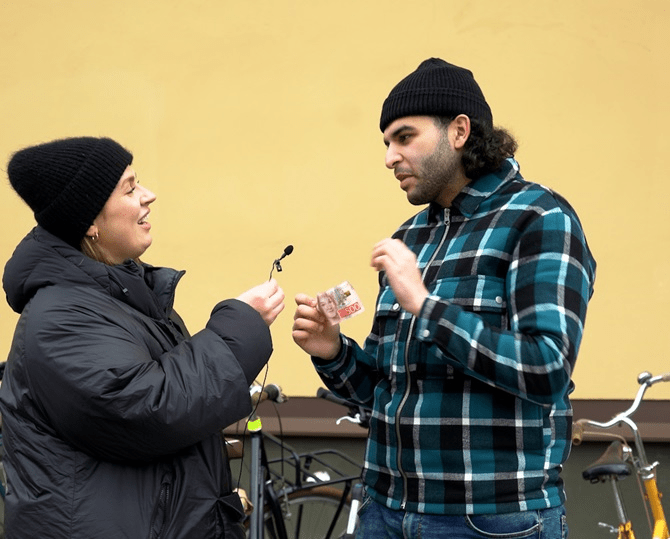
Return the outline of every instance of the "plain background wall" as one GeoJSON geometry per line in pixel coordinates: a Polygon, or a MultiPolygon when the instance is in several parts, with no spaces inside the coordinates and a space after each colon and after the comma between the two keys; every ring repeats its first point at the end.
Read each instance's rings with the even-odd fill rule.
{"type": "MultiPolygon", "coordinates": [[[[179,287],[176,306],[193,332],[203,327],[213,305],[267,279],[273,261],[289,243],[296,247],[277,276],[287,296],[287,309],[272,327],[275,349],[267,379],[281,384],[289,395],[313,395],[319,383],[308,359],[290,338],[295,293],[314,293],[349,279],[360,295],[368,312],[343,324],[342,330],[362,342],[369,330],[377,288],[369,260],[371,247],[415,211],[383,163],[384,148],[378,126],[381,103],[393,86],[426,58],[434,55],[472,69],[492,108],[495,123],[511,130],[521,143],[517,156],[524,176],[563,193],[578,211],[598,263],[598,276],[575,378],[578,398],[628,398],[636,390],[635,375],[644,368],[656,373],[670,369],[668,327],[670,240],[669,183],[667,168],[670,79],[670,15],[667,0],[565,0],[561,2],[485,0],[475,2],[374,0],[341,2],[256,0],[248,2],[221,0],[1,0],[0,5],[0,175],[0,261],[4,262],[34,222],[32,214],[9,187],[4,167],[12,152],[24,146],[66,136],[112,136],[135,153],[134,165],[143,183],[159,194],[151,215],[154,244],[143,260],[188,270],[179,287]]],[[[0,356],[8,352],[17,316],[3,301],[0,307],[0,356]]],[[[650,398],[670,398],[670,388],[653,389],[650,398]]]]}

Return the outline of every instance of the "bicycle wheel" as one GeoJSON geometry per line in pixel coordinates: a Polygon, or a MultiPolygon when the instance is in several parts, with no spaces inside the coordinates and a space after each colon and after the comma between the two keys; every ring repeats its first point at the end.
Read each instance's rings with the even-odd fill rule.
{"type": "MultiPolygon", "coordinates": [[[[315,486],[306,488],[290,493],[287,497],[287,501],[280,499],[285,527],[288,539],[325,539],[329,529],[333,526],[329,539],[339,539],[345,532],[349,516],[350,500],[346,499],[339,514],[337,513],[342,497],[342,491],[332,486],[315,486]]],[[[277,537],[270,509],[265,510],[265,537],[273,539],[277,537]]]]}

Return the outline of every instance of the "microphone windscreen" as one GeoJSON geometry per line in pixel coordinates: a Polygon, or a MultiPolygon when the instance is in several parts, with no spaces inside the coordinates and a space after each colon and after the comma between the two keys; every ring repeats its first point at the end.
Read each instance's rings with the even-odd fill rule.
{"type": "Polygon", "coordinates": [[[290,255],[293,251],[293,245],[288,245],[284,250],[284,254],[286,255],[290,255]]]}

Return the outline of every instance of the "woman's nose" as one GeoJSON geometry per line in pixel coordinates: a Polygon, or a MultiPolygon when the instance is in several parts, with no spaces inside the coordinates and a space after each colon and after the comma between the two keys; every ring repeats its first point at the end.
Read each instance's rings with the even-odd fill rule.
{"type": "Polygon", "coordinates": [[[156,200],[157,196],[151,191],[145,187],[140,185],[139,187],[143,189],[143,191],[144,191],[142,195],[141,200],[143,204],[150,204],[154,202],[156,200]]]}

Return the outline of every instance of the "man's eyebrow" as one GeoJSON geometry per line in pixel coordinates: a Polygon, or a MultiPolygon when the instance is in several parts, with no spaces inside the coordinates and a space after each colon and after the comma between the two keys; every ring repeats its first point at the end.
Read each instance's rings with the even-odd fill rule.
{"type": "Polygon", "coordinates": [[[403,131],[407,130],[411,130],[415,128],[409,125],[403,124],[393,131],[388,138],[384,137],[384,142],[387,146],[389,142],[389,141],[395,138],[400,135],[403,131]]]}

